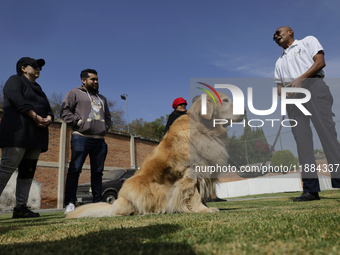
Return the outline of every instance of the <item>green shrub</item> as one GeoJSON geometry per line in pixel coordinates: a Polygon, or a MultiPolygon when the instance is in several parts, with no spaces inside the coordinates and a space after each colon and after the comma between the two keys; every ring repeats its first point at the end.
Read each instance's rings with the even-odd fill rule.
{"type": "Polygon", "coordinates": [[[283,150],[279,151],[276,151],[273,156],[271,160],[271,165],[276,166],[285,166],[290,167],[291,170],[295,166],[297,170],[297,166],[298,168],[297,160],[291,151],[287,150],[283,150]]]}

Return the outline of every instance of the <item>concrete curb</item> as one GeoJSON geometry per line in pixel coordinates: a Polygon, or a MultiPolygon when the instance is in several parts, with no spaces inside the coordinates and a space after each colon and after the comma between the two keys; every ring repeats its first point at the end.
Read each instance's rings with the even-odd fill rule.
{"type": "MultiPolygon", "coordinates": [[[[261,197],[243,198],[229,198],[225,199],[228,200],[225,202],[232,201],[241,201],[252,200],[267,199],[278,198],[287,197],[288,199],[288,196],[273,196],[271,197],[261,197]]],[[[38,213],[51,213],[58,212],[62,212],[66,209],[39,209],[35,210],[31,210],[38,213]]],[[[14,212],[12,211],[0,211],[0,214],[11,214],[14,212]]],[[[215,201],[214,203],[216,203],[215,201]]]]}
{"type": "MultiPolygon", "coordinates": [[[[66,209],[32,209],[33,212],[40,213],[51,213],[58,212],[62,212],[66,209]]],[[[14,212],[11,210],[9,211],[0,211],[0,215],[3,214],[11,214],[14,212]]]]}

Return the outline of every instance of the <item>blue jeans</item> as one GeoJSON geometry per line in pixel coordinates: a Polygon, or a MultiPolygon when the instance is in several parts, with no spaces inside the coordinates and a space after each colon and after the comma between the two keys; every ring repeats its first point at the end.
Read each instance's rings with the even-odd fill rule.
{"type": "Polygon", "coordinates": [[[88,138],[83,136],[77,135],[72,135],[71,140],[71,150],[72,154],[67,175],[65,191],[65,205],[68,205],[70,203],[76,203],[76,195],[79,178],[84,163],[88,154],[90,158],[91,176],[91,186],[93,197],[93,202],[98,202],[102,201],[102,175],[104,168],[104,163],[106,158],[107,152],[107,145],[104,139],[88,138]]]}

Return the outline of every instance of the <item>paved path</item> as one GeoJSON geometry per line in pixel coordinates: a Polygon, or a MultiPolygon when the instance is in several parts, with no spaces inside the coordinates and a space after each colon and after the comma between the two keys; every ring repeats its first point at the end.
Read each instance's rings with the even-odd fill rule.
{"type": "Polygon", "coordinates": [[[265,199],[279,198],[286,197],[288,198],[290,196],[274,196],[270,197],[259,197],[243,198],[226,198],[227,201],[239,201],[250,200],[265,199]]]}
{"type": "MultiPolygon", "coordinates": [[[[66,210],[64,209],[38,209],[36,210],[32,210],[33,212],[42,213],[60,212],[66,210]]],[[[0,211],[0,214],[11,214],[14,212],[12,211],[0,211]]]]}
{"type": "MultiPolygon", "coordinates": [[[[266,199],[277,198],[288,197],[286,196],[273,196],[271,197],[259,197],[241,198],[226,198],[227,201],[242,201],[249,200],[266,199]]],[[[66,209],[40,209],[36,210],[31,210],[38,213],[46,213],[57,212],[61,212],[65,210],[66,209]]],[[[12,211],[0,211],[0,214],[12,214],[12,211]]]]}

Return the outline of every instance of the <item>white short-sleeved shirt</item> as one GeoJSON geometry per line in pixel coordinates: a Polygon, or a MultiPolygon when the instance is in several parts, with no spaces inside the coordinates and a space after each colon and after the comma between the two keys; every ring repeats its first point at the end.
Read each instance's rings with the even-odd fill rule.
{"type": "MultiPolygon", "coordinates": [[[[317,39],[313,36],[308,36],[301,40],[296,40],[286,49],[284,49],[282,54],[277,61],[275,67],[275,83],[279,83],[286,84],[293,81],[299,77],[304,73],[309,70],[314,63],[313,58],[319,51],[323,50],[322,46],[317,39]]],[[[324,72],[322,69],[317,75],[324,77],[324,72]]]]}

